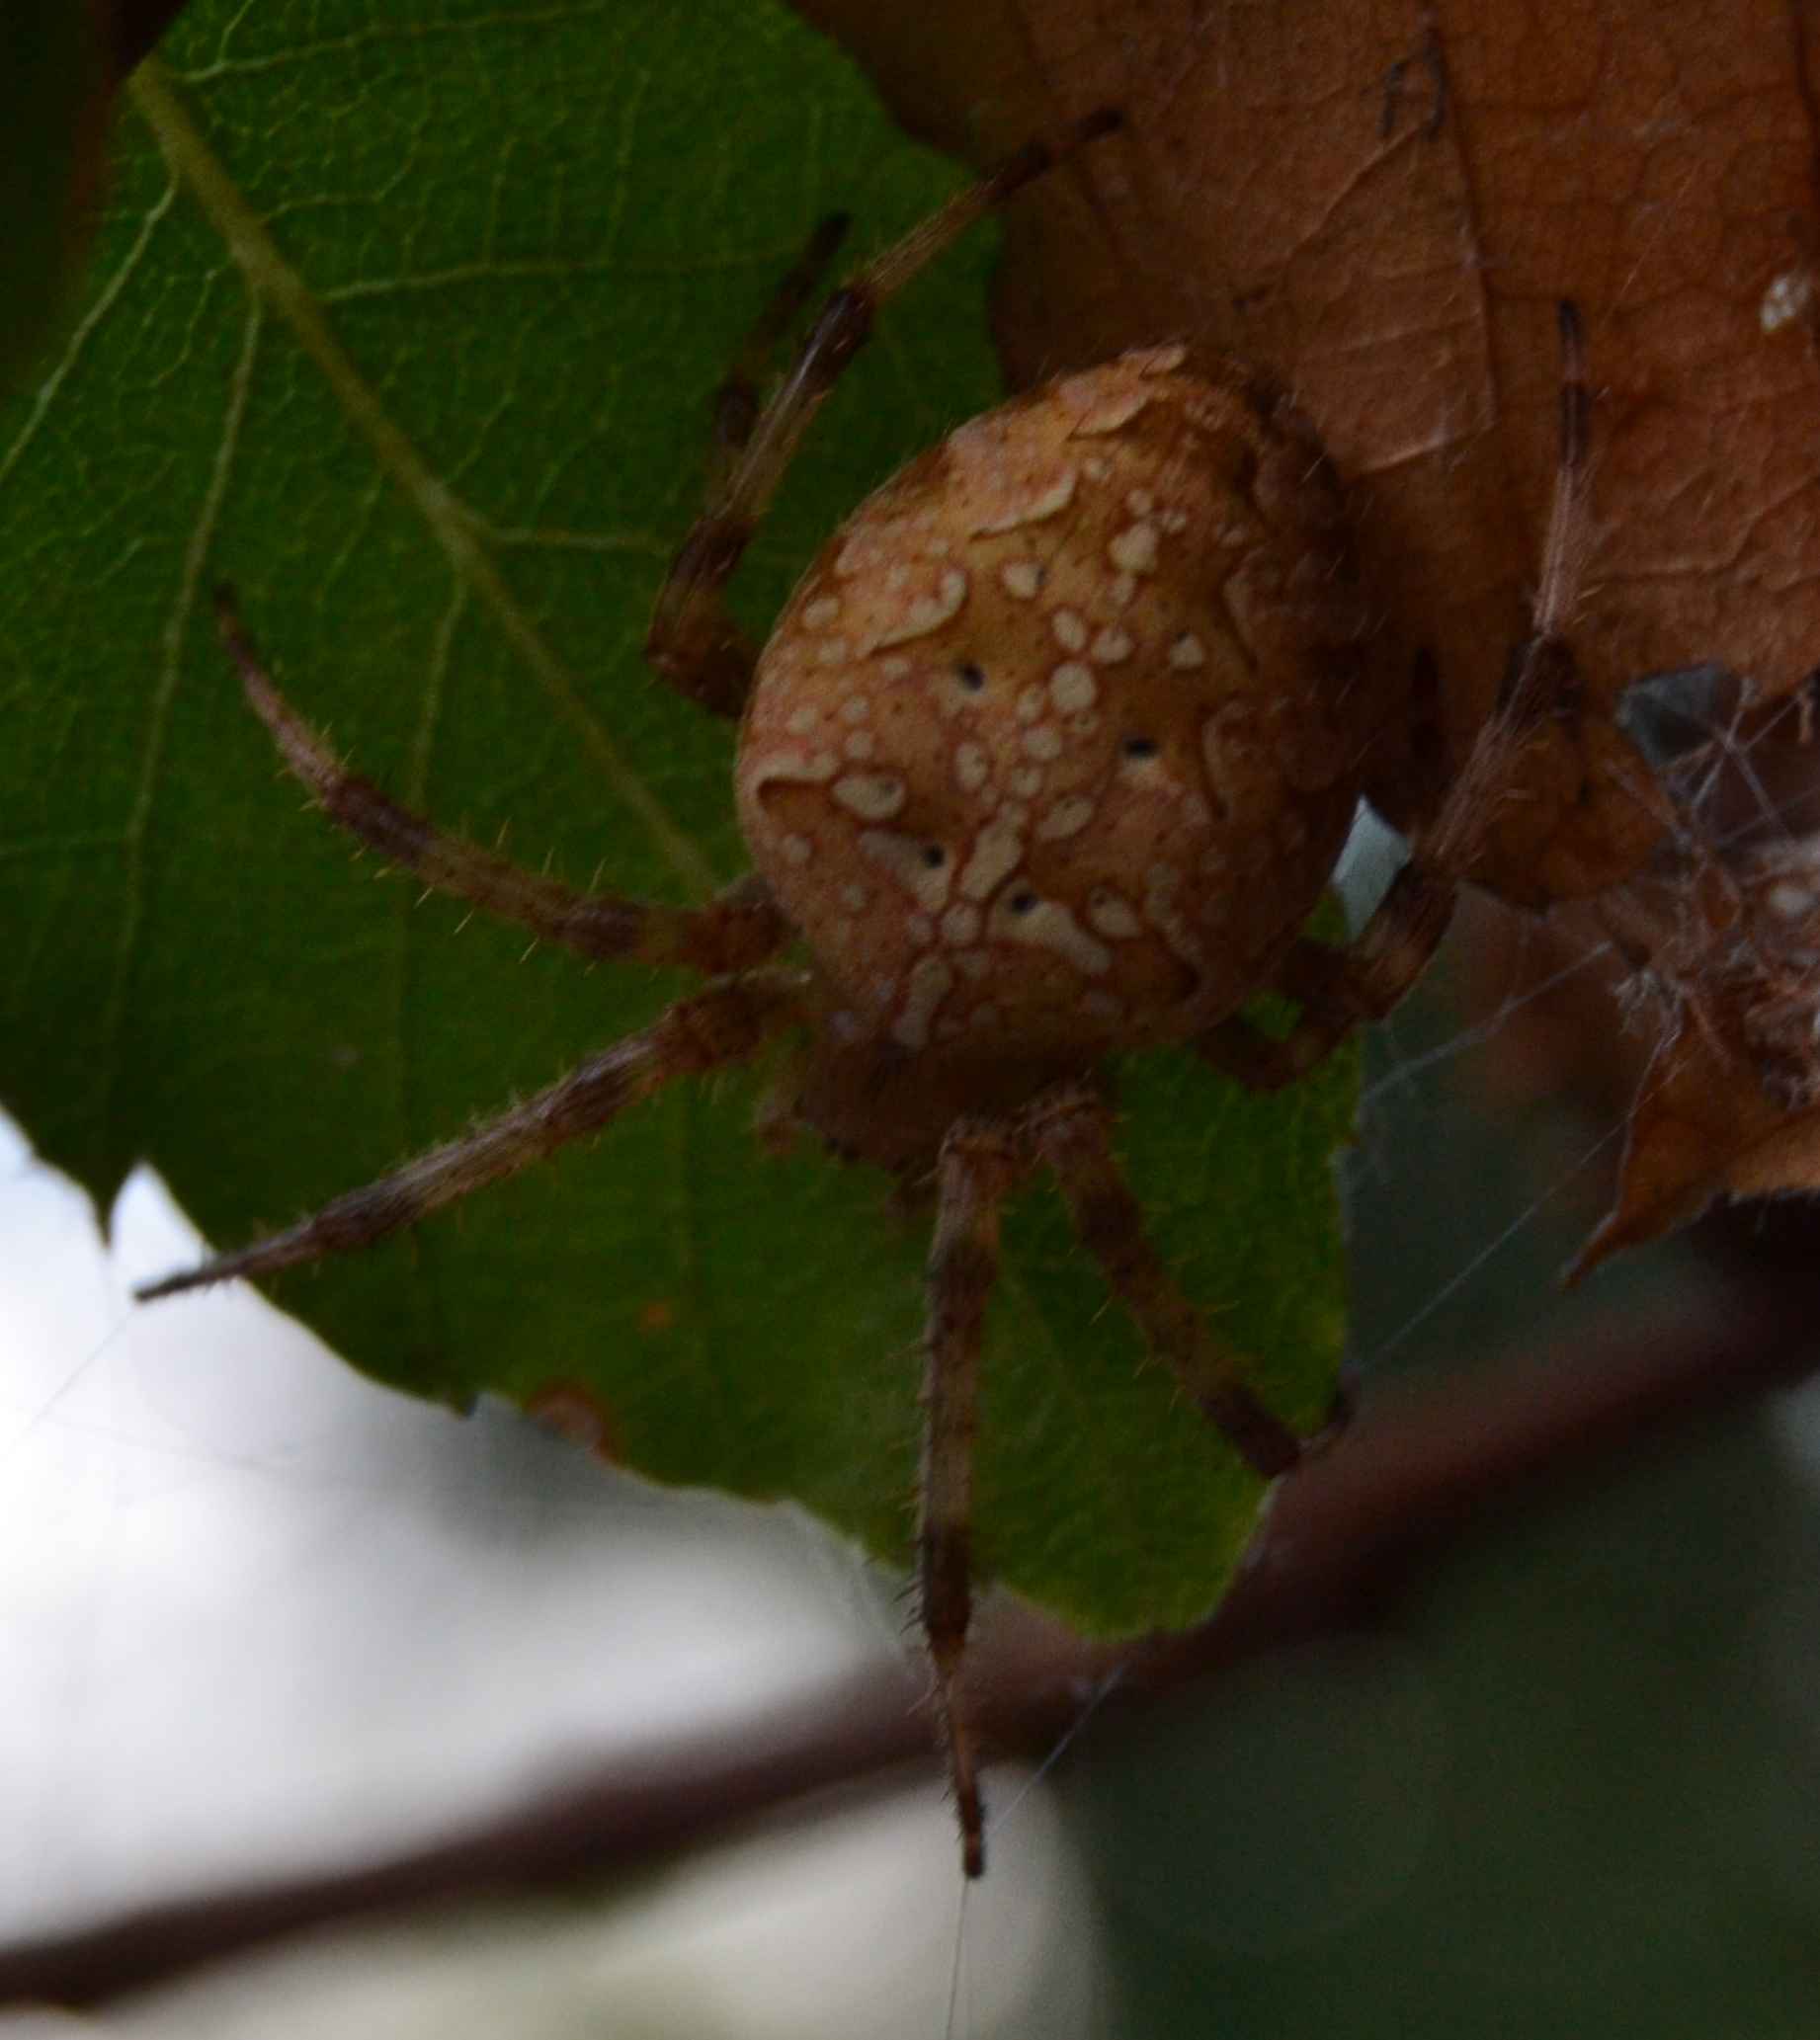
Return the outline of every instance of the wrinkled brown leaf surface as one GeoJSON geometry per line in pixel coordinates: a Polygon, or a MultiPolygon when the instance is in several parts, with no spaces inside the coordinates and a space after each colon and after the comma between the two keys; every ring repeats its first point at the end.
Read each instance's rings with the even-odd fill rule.
{"type": "MultiPolygon", "coordinates": [[[[868,65],[906,124],[978,161],[1101,103],[1123,110],[1127,130],[1080,160],[1071,192],[1010,220],[1000,333],[1010,372],[1024,380],[1135,344],[1186,334],[1275,371],[1313,419],[1353,492],[1361,551],[1390,657],[1436,656],[1456,758],[1492,702],[1508,648],[1525,634],[1556,460],[1557,300],[1581,307],[1595,392],[1595,530],[1572,640],[1595,713],[1586,748],[1625,748],[1597,714],[1641,675],[1709,664],[1730,669],[1762,703],[1820,668],[1820,232],[1816,171],[1818,16],[1785,0],[1590,0],[1538,9],[1497,0],[1262,6],[1188,0],[970,0],[963,7],[879,11],[852,0],[799,0],[868,65]]],[[[1820,1117],[1809,1098],[1717,1051],[1682,1011],[1639,1105],[1619,1203],[1587,1261],[1682,1222],[1714,1195],[1811,1186],[1820,1161],[1820,1117]]],[[[1735,1039],[1752,1031],[1745,992],[1667,972],[1672,988],[1735,1039]]],[[[1573,889],[1539,866],[1499,877],[1513,898],[1573,889]]]]}
{"type": "Polygon", "coordinates": [[[1099,103],[1122,109],[1128,132],[1081,159],[1071,203],[1012,219],[1001,329],[1012,372],[1024,378],[1140,342],[1188,333],[1272,369],[1291,384],[1356,492],[1366,563],[1390,632],[1441,657],[1462,730],[1488,699],[1535,574],[1556,447],[1554,304],[1571,296],[1584,311],[1595,386],[1599,539],[1575,645],[1595,690],[1608,696],[1638,674],[1714,660],[1779,691],[1820,663],[1820,407],[1813,41],[1820,28],[1782,0],[1598,0],[1533,9],[1499,0],[1261,6],[1164,0],[977,0],[914,10],[804,0],[805,10],[861,56],[907,124],[978,160],[1099,103]]]}
{"type": "Polygon", "coordinates": [[[1820,1107],[1786,1107],[1767,1096],[1748,1070],[1724,1058],[1694,1027],[1684,1026],[1663,1054],[1638,1101],[1630,1124],[1617,1204],[1589,1241],[1571,1272],[1576,1279],[1615,1252],[1648,1242],[1694,1220],[1717,1196],[1750,1197],[1820,1188],[1820,1107]]]}

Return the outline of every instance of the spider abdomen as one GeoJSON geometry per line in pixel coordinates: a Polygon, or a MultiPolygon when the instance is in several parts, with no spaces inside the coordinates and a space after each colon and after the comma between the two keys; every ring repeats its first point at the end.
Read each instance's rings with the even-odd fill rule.
{"type": "Polygon", "coordinates": [[[1360,769],[1381,714],[1363,679],[1363,612],[1354,586],[1337,488],[1308,427],[1239,370],[1168,346],[1058,379],[967,424],[885,485],[836,533],[791,597],[760,661],[741,740],[737,781],[741,821],[756,861],[851,1015],[847,1031],[908,1051],[1067,1056],[1186,1036],[1225,1016],[1255,989],[1320,897],[1356,807],[1360,769]]]}

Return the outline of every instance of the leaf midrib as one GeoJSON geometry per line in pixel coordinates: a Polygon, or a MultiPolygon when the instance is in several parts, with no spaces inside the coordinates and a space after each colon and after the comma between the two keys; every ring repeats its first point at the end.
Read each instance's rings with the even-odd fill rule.
{"type": "Polygon", "coordinates": [[[704,898],[714,887],[713,872],[702,846],[672,816],[588,705],[574,674],[534,623],[488,553],[482,537],[483,523],[436,473],[388,411],[334,332],[319,297],[286,259],[273,236],[192,119],[165,67],[154,57],[143,62],[128,81],[127,93],[150,131],[175,181],[189,193],[221,239],[255,299],[289,330],[320,372],[339,408],[370,448],[379,467],[414,509],[459,579],[484,607],[555,707],[579,734],[595,766],[692,895],[704,898]]]}

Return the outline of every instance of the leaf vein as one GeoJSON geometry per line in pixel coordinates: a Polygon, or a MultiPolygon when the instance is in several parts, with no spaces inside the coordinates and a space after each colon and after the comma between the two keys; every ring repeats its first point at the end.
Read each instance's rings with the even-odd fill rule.
{"type": "Polygon", "coordinates": [[[175,177],[188,188],[228,248],[256,301],[268,305],[300,344],[382,467],[417,511],[456,572],[482,601],[504,636],[586,745],[597,771],[640,823],[688,890],[703,897],[713,888],[713,874],[702,848],[674,820],[584,700],[576,678],[525,611],[484,547],[481,523],[431,468],[385,407],[328,324],[321,301],[284,258],[267,229],[177,98],[169,77],[156,58],[148,58],[133,75],[128,89],[175,177]]]}
{"type": "Polygon", "coordinates": [[[220,438],[181,565],[175,595],[165,626],[150,712],[141,745],[140,766],[124,828],[123,893],[109,981],[100,1004],[98,1070],[89,1107],[100,1124],[110,1124],[121,1067],[127,991],[144,922],[146,853],[151,821],[181,674],[183,649],[243,429],[264,320],[258,299],[250,301],[239,356],[229,382],[220,438]]]}

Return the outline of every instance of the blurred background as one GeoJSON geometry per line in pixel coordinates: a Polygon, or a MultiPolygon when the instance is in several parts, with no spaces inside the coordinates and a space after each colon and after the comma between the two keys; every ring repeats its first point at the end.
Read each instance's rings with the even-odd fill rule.
{"type": "MultiPolygon", "coordinates": [[[[390,2040],[838,2036],[1477,2035],[1808,2036],[1820,1988],[1820,1402],[1811,1390],[1751,1397],[1536,1477],[1491,1479],[1471,1521],[1440,1518],[1412,1565],[1381,1570],[1287,1642],[1232,1655],[1159,1697],[1117,1662],[1077,1680],[1049,1744],[991,1776],[991,1875],[964,1891],[938,1767],[906,1703],[923,1683],[904,1587],[790,1510],[654,1491],[497,1405],[461,1419],[379,1390],[256,1297],[237,1292],[135,1311],[130,1286],[196,1255],[195,1231],[144,1172],[104,1214],[0,1119],[0,1974],[16,1979],[0,2033],[390,2040]],[[533,1889],[500,1846],[495,1884],[418,1908],[372,1904],[358,1877],[589,1793],[603,1780],[653,1778],[676,1810],[677,1843],[533,1889]],[[678,1762],[730,1766],[833,1693],[897,1717],[866,1778],[706,1833],[678,1762]],[[185,1904],[202,1940],[258,1893],[340,1877],[311,1930],[112,1994],[73,1934],[185,1904]],[[16,1980],[29,1972],[93,2004],[84,2010],[27,2009],[16,1980]]],[[[1429,1406],[1467,1430],[1501,1384],[1571,1396],[1618,1351],[1745,1319],[1774,1291],[1794,1331],[1778,1363],[1798,1371],[1817,1242],[1803,1215],[1756,1216],[1617,1262],[1569,1296],[1556,1277],[1607,1206],[1642,1054],[1603,1058],[1578,1001],[1598,972],[1509,917],[1471,915],[1422,995],[1371,1044],[1360,1146],[1349,1159],[1363,1455],[1377,1411],[1429,1406]]],[[[481,158],[538,227],[547,202],[527,166],[619,147],[590,93],[558,123],[543,92],[520,94],[514,129],[487,64],[472,62],[470,129],[399,98],[385,129],[336,71],[315,124],[285,105],[311,166],[341,131],[364,203],[373,162],[445,150],[455,177],[423,208],[439,228],[481,158]]],[[[17,347],[54,322],[81,252],[16,234],[0,257],[17,347]]],[[[153,437],[124,559],[168,521],[166,358],[127,376],[153,437]]],[[[781,123],[740,66],[713,109],[753,111],[750,163],[797,175],[759,116],[823,153],[809,100],[792,93],[781,123]]],[[[92,74],[63,65],[72,148],[54,164],[76,220],[97,176],[92,74]]],[[[27,610],[46,639],[96,607],[91,580],[28,508],[30,552],[52,554],[56,601],[27,610]]],[[[654,242],[705,203],[661,151],[654,242]]],[[[432,380],[491,429],[497,382],[448,374],[440,332],[432,380]]],[[[44,913],[54,936],[98,922],[87,865],[44,913]]],[[[691,14],[679,72],[693,94],[711,39],[691,14]]],[[[20,61],[0,79],[30,115],[44,77],[20,61]]],[[[121,612],[135,658],[168,612],[121,612]]],[[[56,1024],[89,1024],[97,995],[82,982],[56,1024]]],[[[48,202],[35,186],[5,209],[41,227],[48,202]]],[[[121,61],[148,44],[162,7],[149,0],[121,61]]],[[[401,34],[401,69],[412,86],[429,39],[401,34]]],[[[84,472],[75,525],[86,538],[100,495],[84,472]]],[[[287,537],[296,512],[284,468],[272,483],[287,537]]],[[[760,239],[737,244],[755,279],[775,272],[760,239]]],[[[896,382],[920,394],[926,366],[897,353],[896,382]]],[[[654,323],[644,356],[668,363],[677,333],[654,323]]],[[[94,471],[124,451],[112,409],[94,471]]],[[[477,331],[503,331],[497,299],[478,299],[477,331]]],[[[379,548],[363,568],[390,589],[394,557],[379,548]]],[[[173,355],[195,344],[181,291],[173,355]]],[[[515,481],[536,463],[501,437],[515,481]]],[[[578,13],[595,42],[614,9],[578,13]]]]}
{"type": "MultiPolygon", "coordinates": [[[[15,2011],[0,2031],[299,2035],[1167,2034],[1808,2033],[1820,1958],[1819,1401],[1795,1392],[1649,1435],[1637,1448],[1489,1497],[1482,1516],[1336,1624],[1131,1707],[1087,1688],[1048,1764],[994,1775],[990,1877],[963,1895],[950,1818],[932,1762],[770,1815],[715,1842],[562,1889],[355,1918],[81,2014],[15,2011]]],[[[101,1241],[88,1201],[7,1131],[0,1188],[0,1938],[15,1948],[160,1903],[383,1861],[696,1732],[735,1750],[756,1722],[911,1651],[901,1587],[794,1513],[650,1490],[500,1407],[460,1420],[373,1388],[257,1297],[236,1293],[134,1311],[124,1291],[194,1251],[194,1237],[148,1174],[128,1183],[101,1241]]],[[[1548,1020],[1509,987],[1559,967],[1504,920],[1471,930],[1425,998],[1373,1043],[1362,1144],[1352,1159],[1361,1398],[1471,1397],[1488,1377],[1595,1364],[1614,1326],[1700,1317],[1749,1279],[1686,1243],[1632,1257],[1564,1297],[1554,1279],[1609,1196],[1622,1106],[1546,1095],[1535,1057],[1548,1020]]]]}

